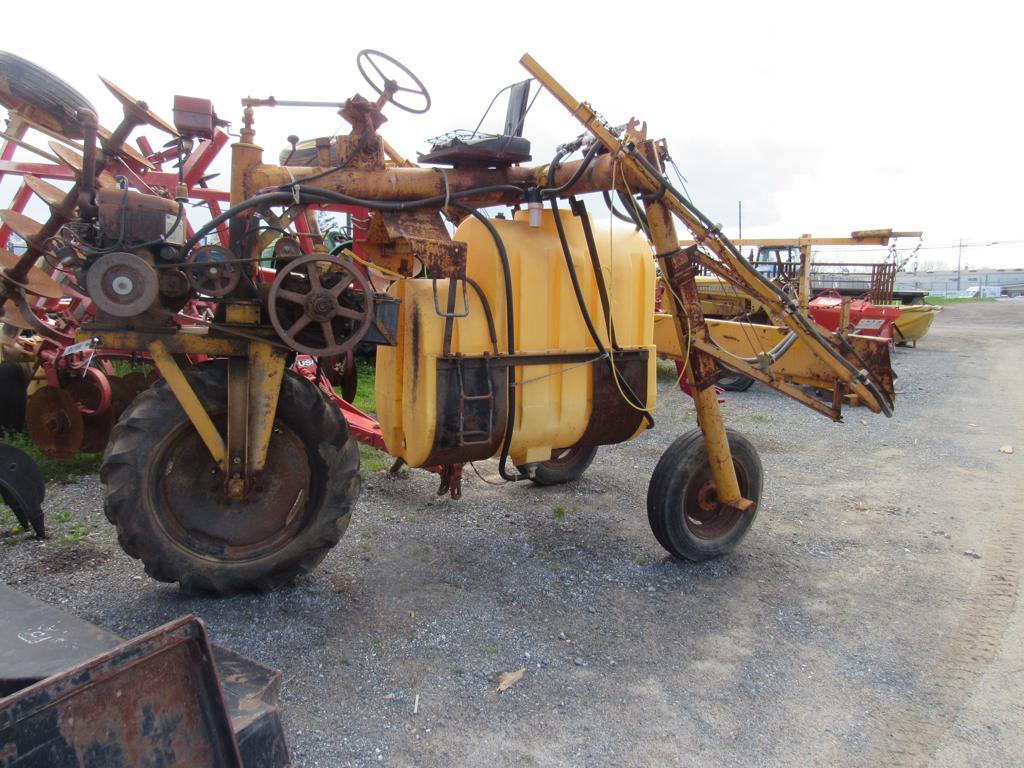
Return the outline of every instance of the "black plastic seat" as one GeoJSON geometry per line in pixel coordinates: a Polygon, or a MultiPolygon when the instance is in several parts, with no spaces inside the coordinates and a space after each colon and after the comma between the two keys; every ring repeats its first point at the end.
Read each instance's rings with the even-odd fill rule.
{"type": "Polygon", "coordinates": [[[511,86],[503,135],[488,134],[460,129],[428,141],[433,146],[428,153],[419,155],[420,163],[446,165],[457,167],[477,167],[496,168],[531,161],[530,142],[522,137],[523,126],[528,105],[531,80],[527,79],[511,86]]]}

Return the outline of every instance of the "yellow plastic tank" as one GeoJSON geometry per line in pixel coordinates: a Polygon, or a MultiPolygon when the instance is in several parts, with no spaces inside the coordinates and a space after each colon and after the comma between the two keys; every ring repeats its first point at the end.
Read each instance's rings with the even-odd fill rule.
{"type": "MultiPolygon", "coordinates": [[[[444,355],[445,318],[437,313],[448,306],[448,280],[410,279],[397,281],[389,291],[401,301],[397,347],[378,347],[376,381],[378,415],[388,450],[414,467],[479,459],[499,453],[501,440],[484,440],[486,431],[502,437],[507,419],[507,362],[503,368],[499,359],[508,354],[505,287],[499,251],[486,227],[472,217],[460,224],[453,238],[468,244],[467,275],[479,285],[492,313],[497,343],[491,341],[483,303],[473,288],[456,283],[455,313],[466,315],[453,319],[449,355],[444,355]],[[494,409],[487,415],[488,393],[492,396],[494,409]]],[[[585,325],[575,297],[551,212],[544,210],[540,228],[530,228],[525,211],[511,219],[491,219],[506,246],[512,278],[516,352],[522,354],[555,353],[588,353],[579,361],[515,366],[516,410],[510,457],[518,465],[550,459],[553,450],[607,441],[618,428],[617,441],[633,437],[647,427],[641,412],[626,405],[606,360],[594,360],[600,354],[585,325]]],[[[655,271],[651,247],[638,232],[604,227],[594,233],[609,296],[616,340],[621,350],[612,356],[620,373],[630,370],[634,391],[652,410],[655,404],[655,353],[653,333],[655,271]]],[[[578,278],[591,316],[606,348],[610,345],[597,284],[579,218],[564,210],[562,218],[578,278]]]]}

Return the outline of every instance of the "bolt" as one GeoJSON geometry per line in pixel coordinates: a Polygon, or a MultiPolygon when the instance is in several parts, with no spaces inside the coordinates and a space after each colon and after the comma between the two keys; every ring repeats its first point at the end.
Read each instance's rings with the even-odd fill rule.
{"type": "Polygon", "coordinates": [[[229,497],[233,499],[239,499],[243,498],[245,489],[245,483],[240,475],[236,474],[227,482],[227,492],[229,497]]]}

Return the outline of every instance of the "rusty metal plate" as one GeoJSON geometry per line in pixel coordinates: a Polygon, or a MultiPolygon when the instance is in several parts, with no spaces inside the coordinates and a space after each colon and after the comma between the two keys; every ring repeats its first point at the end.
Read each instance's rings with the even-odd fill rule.
{"type": "Polygon", "coordinates": [[[416,266],[414,261],[419,260],[431,276],[441,278],[465,278],[467,247],[465,243],[453,241],[437,210],[420,210],[397,212],[377,212],[373,216],[363,245],[371,259],[379,260],[389,267],[407,275],[414,275],[416,266]]]}
{"type": "MultiPolygon", "coordinates": [[[[616,444],[626,441],[637,431],[644,419],[644,414],[625,400],[613,376],[611,367],[605,360],[592,365],[593,379],[592,403],[590,419],[577,445],[583,446],[616,444]]],[[[648,388],[648,350],[636,350],[625,350],[615,353],[615,367],[621,379],[623,389],[631,390],[646,403],[648,388]]]]}
{"type": "Polygon", "coordinates": [[[0,700],[0,755],[6,768],[27,768],[42,765],[71,768],[102,765],[111,768],[157,765],[207,768],[243,766],[227,713],[211,649],[202,621],[192,615],[170,623],[0,700]]]}

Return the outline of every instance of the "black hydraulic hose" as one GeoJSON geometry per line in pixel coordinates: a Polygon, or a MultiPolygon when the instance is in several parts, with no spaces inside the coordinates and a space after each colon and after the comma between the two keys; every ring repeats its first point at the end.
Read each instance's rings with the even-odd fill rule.
{"type": "MultiPolygon", "coordinates": [[[[557,200],[553,197],[550,202],[559,239],[575,296],[584,322],[590,334],[600,353],[605,356],[608,361],[612,375],[623,387],[632,400],[634,405],[640,409],[644,408],[644,404],[631,388],[627,381],[620,377],[595,327],[587,307],[573,262],[571,253],[560,215],[557,200]]],[[[650,413],[644,409],[643,414],[648,421],[650,427],[654,427],[654,420],[650,413]]],[[[558,155],[549,168],[549,183],[553,175],[558,155]]],[[[596,257],[596,250],[592,257],[596,257]]]]}
{"type": "MultiPolygon", "coordinates": [[[[576,184],[581,178],[602,147],[601,143],[596,141],[585,154],[580,165],[569,180],[559,187],[548,187],[540,190],[542,198],[554,198],[564,193],[576,184]]],[[[554,170],[563,157],[570,153],[563,149],[558,152],[549,166],[548,177],[548,185],[554,184],[554,170]]]]}
{"type": "Polygon", "coordinates": [[[607,325],[611,346],[617,351],[621,349],[617,342],[611,313],[609,296],[598,254],[595,240],[585,205],[582,201],[578,201],[574,198],[570,198],[570,206],[574,215],[579,218],[584,235],[598,290],[603,312],[607,325]]]}
{"type": "Polygon", "coordinates": [[[613,216],[621,221],[631,224],[635,226],[639,226],[638,222],[630,216],[619,211],[607,190],[603,190],[602,195],[605,203],[609,211],[613,216]]]}
{"type": "Polygon", "coordinates": [[[487,322],[490,340],[495,354],[497,354],[497,341],[496,328],[491,308],[487,299],[480,285],[472,278],[466,276],[464,279],[474,290],[480,300],[487,322]]]}
{"type": "Polygon", "coordinates": [[[240,203],[212,219],[199,229],[184,243],[183,252],[186,254],[219,225],[247,210],[264,205],[273,205],[288,202],[304,201],[313,204],[323,204],[338,203],[386,211],[402,211],[429,206],[437,206],[448,201],[453,202],[465,197],[502,192],[513,192],[519,195],[525,195],[524,190],[513,185],[505,184],[492,185],[410,201],[399,202],[367,200],[316,187],[303,188],[300,183],[293,191],[274,191],[259,194],[240,203]]]}
{"type": "Polygon", "coordinates": [[[289,194],[278,192],[270,192],[254,196],[230,208],[212,219],[197,230],[183,245],[182,253],[186,255],[205,237],[216,228],[230,219],[247,210],[265,204],[272,204],[293,196],[289,194]]]}
{"type": "MultiPolygon", "coordinates": [[[[507,346],[509,355],[515,355],[513,291],[510,264],[506,248],[502,238],[489,219],[476,209],[454,200],[451,205],[475,217],[488,231],[494,241],[498,251],[502,266],[506,297],[507,346]]],[[[499,475],[508,482],[526,479],[525,475],[521,476],[509,473],[506,468],[514,429],[516,401],[515,366],[509,365],[507,369],[508,379],[508,409],[505,433],[499,461],[499,475]]]]}
{"type": "Polygon", "coordinates": [[[644,210],[638,206],[633,198],[618,189],[616,193],[620,201],[626,209],[628,214],[633,218],[636,224],[644,234],[649,241],[653,240],[651,233],[648,219],[644,210]],[[627,205],[627,199],[630,203],[627,205]]]}

